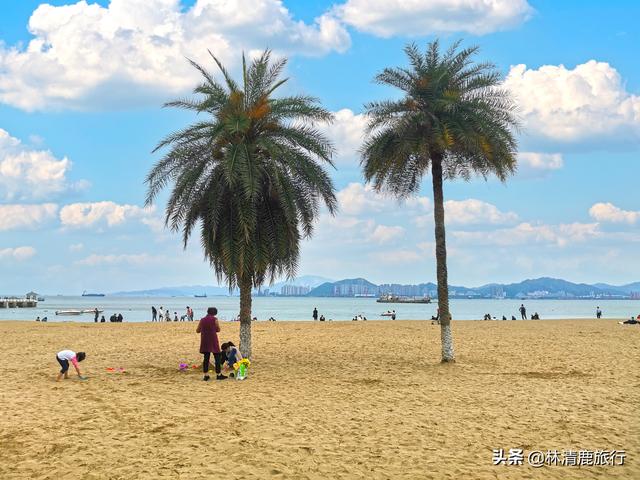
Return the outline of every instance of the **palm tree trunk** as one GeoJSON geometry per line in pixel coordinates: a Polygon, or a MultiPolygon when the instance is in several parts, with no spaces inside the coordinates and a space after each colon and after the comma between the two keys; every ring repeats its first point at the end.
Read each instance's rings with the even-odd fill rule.
{"type": "Polygon", "coordinates": [[[250,278],[241,280],[240,289],[240,352],[244,358],[250,358],[252,349],[251,340],[251,329],[252,283],[250,278]]]}
{"type": "Polygon", "coordinates": [[[434,201],[434,213],[435,229],[438,296],[439,319],[441,327],[442,362],[450,362],[455,361],[450,319],[448,289],[448,278],[446,258],[447,254],[446,249],[445,222],[443,186],[442,157],[437,157],[432,159],[432,177],[434,201]]]}

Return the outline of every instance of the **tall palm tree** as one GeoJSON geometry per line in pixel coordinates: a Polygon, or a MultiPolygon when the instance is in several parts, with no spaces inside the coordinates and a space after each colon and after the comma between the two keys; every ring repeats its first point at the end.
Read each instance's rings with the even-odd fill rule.
{"type": "Polygon", "coordinates": [[[323,203],[333,215],[337,204],[333,184],[322,163],[332,165],[331,158],[334,149],[330,141],[313,126],[318,122],[329,122],[333,117],[315,98],[301,95],[275,98],[274,92],[286,82],[280,77],[287,60],[273,60],[267,50],[248,65],[243,54],[241,83],[237,83],[217,58],[209,52],[220,70],[222,83],[196,62],[190,62],[202,75],[202,83],[194,89],[195,98],[170,101],[166,106],[187,109],[203,116],[201,120],[164,138],[154,150],[169,149],[149,173],[146,180],[148,187],[146,204],[151,205],[163,188],[172,185],[166,209],[165,224],[174,231],[181,230],[185,249],[194,228],[199,228],[202,248],[219,281],[225,281],[230,289],[238,287],[240,291],[240,350],[244,356],[251,356],[251,317],[252,289],[283,275],[295,276],[300,252],[300,240],[310,236],[323,203]]]}
{"type": "Polygon", "coordinates": [[[500,88],[501,77],[491,63],[474,63],[473,59],[479,47],[460,49],[460,42],[456,42],[445,53],[441,53],[438,40],[429,44],[424,55],[414,43],[404,48],[411,68],[386,68],[374,78],[377,83],[394,87],[401,91],[402,98],[368,103],[365,107],[369,118],[367,136],[361,150],[361,163],[366,181],[371,182],[377,190],[388,190],[400,199],[419,192],[423,177],[430,172],[432,177],[435,229],[439,316],[441,326],[442,362],[455,360],[450,322],[445,233],[445,218],[443,194],[443,180],[459,177],[468,180],[473,175],[487,176],[494,173],[502,182],[515,171],[517,145],[513,132],[518,126],[514,103],[507,92],[500,88]]]}

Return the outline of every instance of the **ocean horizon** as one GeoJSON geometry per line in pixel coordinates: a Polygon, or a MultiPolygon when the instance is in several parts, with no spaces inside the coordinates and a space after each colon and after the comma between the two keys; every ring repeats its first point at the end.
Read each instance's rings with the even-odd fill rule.
{"type": "MultiPolygon", "coordinates": [[[[55,315],[56,310],[91,309],[98,307],[107,320],[113,314],[122,314],[125,322],[143,322],[151,320],[151,306],[168,308],[173,319],[174,311],[180,317],[186,314],[186,307],[190,306],[194,311],[196,320],[204,316],[207,308],[213,306],[219,310],[218,317],[224,321],[232,321],[239,313],[239,297],[223,296],[212,296],[205,298],[183,297],[115,297],[50,296],[34,308],[18,308],[0,309],[0,320],[32,320],[45,317],[51,322],[75,321],[80,322],[94,322],[94,315],[89,313],[81,315],[55,315]]],[[[327,320],[348,321],[358,314],[370,320],[385,320],[381,313],[395,309],[397,320],[429,320],[436,314],[437,301],[427,304],[397,304],[377,303],[375,298],[327,297],[254,297],[252,315],[262,321],[273,317],[278,320],[312,321],[312,312],[315,307],[327,320]]],[[[490,314],[497,319],[514,316],[520,320],[519,307],[524,303],[528,317],[537,312],[541,319],[584,319],[595,318],[595,309],[599,306],[603,312],[603,318],[621,319],[640,314],[640,301],[634,300],[575,299],[567,300],[538,299],[532,300],[505,299],[451,299],[450,306],[454,320],[482,320],[485,314],[490,314]]]]}

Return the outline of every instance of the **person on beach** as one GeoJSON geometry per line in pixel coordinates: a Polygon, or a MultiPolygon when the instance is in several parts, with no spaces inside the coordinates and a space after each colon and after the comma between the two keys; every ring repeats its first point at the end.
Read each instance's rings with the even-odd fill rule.
{"type": "Polygon", "coordinates": [[[35,321],[37,322],[40,322],[41,321],[39,316],[38,315],[35,321]]]}
{"type": "Polygon", "coordinates": [[[318,312],[317,308],[314,308],[312,315],[314,321],[317,321],[318,319],[318,312]]]}
{"type": "Polygon", "coordinates": [[[95,314],[94,318],[94,322],[98,324],[99,312],[98,308],[95,308],[94,313],[95,314]]]}
{"type": "MultiPolygon", "coordinates": [[[[631,315],[630,319],[620,323],[624,324],[640,324],[640,321],[637,320],[632,316],[631,315]]],[[[640,318],[640,314],[638,317],[640,318]]]]}
{"type": "Polygon", "coordinates": [[[152,306],[151,308],[152,318],[152,322],[156,322],[157,321],[157,317],[158,313],[156,308],[154,307],[156,306],[152,306]]]}
{"type": "Polygon", "coordinates": [[[159,312],[158,321],[160,322],[164,320],[164,310],[162,305],[159,310],[159,312]]]}
{"type": "MultiPolygon", "coordinates": [[[[396,320],[396,314],[395,310],[393,310],[391,316],[391,320],[396,320]]],[[[366,318],[365,319],[366,321],[366,318]]]]}
{"type": "Polygon", "coordinates": [[[527,320],[526,311],[526,309],[522,303],[521,306],[519,309],[521,316],[522,320],[527,320]]]}
{"type": "Polygon", "coordinates": [[[201,336],[200,351],[203,355],[203,380],[207,381],[211,380],[208,374],[211,354],[213,353],[214,357],[216,377],[217,380],[223,380],[227,378],[226,376],[221,374],[222,360],[223,359],[220,347],[217,333],[221,331],[217,317],[217,310],[214,306],[207,309],[207,315],[200,320],[196,330],[201,336]]]}
{"type": "Polygon", "coordinates": [[[229,376],[233,377],[234,364],[239,361],[243,359],[242,355],[235,345],[231,342],[224,342],[221,346],[223,357],[223,367],[232,371],[231,375],[229,376]]]}
{"type": "Polygon", "coordinates": [[[100,323],[105,323],[106,321],[105,317],[106,316],[102,315],[100,321],[100,323]]]}
{"type": "Polygon", "coordinates": [[[601,319],[602,315],[602,312],[599,306],[597,306],[596,309],[596,315],[597,319],[601,319]]]}
{"type": "Polygon", "coordinates": [[[119,313],[117,317],[117,322],[121,323],[123,321],[123,317],[121,313],[119,313]]]}
{"type": "Polygon", "coordinates": [[[78,352],[77,354],[71,350],[63,350],[57,353],[56,358],[61,367],[60,373],[58,375],[56,381],[60,381],[63,377],[68,379],[69,361],[73,364],[79,378],[83,380],[87,378],[82,376],[78,363],[82,361],[86,358],[85,352],[78,352]]]}

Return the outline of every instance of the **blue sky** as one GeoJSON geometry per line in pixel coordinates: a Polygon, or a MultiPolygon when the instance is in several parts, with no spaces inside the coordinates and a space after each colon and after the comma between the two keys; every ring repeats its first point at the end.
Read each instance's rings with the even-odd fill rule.
{"type": "Polygon", "coordinates": [[[457,0],[426,0],[418,2],[364,0],[312,1],[117,0],[92,2],[22,0],[3,3],[0,28],[0,293],[20,293],[32,289],[49,293],[138,289],[172,285],[214,283],[214,276],[195,243],[183,252],[179,239],[162,228],[163,199],[151,211],[143,209],[145,174],[158,157],[150,152],[161,137],[193,120],[191,115],[160,108],[164,101],[186,94],[197,80],[183,56],[206,62],[206,48],[212,49],[236,72],[240,51],[257,51],[267,47],[289,57],[287,92],[312,94],[337,115],[335,124],[324,128],[339,149],[333,174],[342,208],[337,218],[321,217],[314,238],[304,244],[300,273],[337,278],[364,276],[375,282],[425,282],[434,280],[432,204],[428,177],[419,198],[402,205],[363,186],[355,151],[362,139],[363,103],[397,94],[372,83],[373,76],[384,67],[405,64],[402,47],[411,40],[423,46],[438,35],[446,45],[456,39],[481,46],[480,59],[494,61],[519,104],[523,123],[519,173],[505,184],[494,181],[449,182],[446,186],[451,283],[472,286],[490,282],[507,282],[546,275],[587,282],[625,283],[640,280],[640,192],[638,188],[640,131],[640,67],[637,63],[639,3],[631,1],[528,1],[464,2],[457,0]]]}

